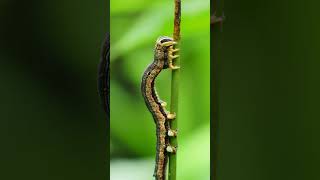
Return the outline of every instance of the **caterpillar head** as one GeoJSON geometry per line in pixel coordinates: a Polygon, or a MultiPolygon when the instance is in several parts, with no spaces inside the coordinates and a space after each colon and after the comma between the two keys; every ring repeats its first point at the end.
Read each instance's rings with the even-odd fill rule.
{"type": "Polygon", "coordinates": [[[157,40],[156,42],[155,49],[155,58],[161,61],[164,61],[164,65],[163,67],[164,69],[169,67],[168,56],[169,55],[168,50],[169,47],[174,45],[177,44],[171,37],[164,36],[160,36],[157,40]]]}

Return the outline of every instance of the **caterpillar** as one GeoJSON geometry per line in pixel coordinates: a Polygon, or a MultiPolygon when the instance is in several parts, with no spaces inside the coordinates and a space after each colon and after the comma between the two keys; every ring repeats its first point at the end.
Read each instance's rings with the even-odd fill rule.
{"type": "Polygon", "coordinates": [[[107,35],[103,45],[101,54],[100,59],[100,61],[98,69],[98,90],[102,104],[104,110],[107,116],[107,120],[109,123],[110,109],[110,91],[109,93],[110,87],[110,67],[109,69],[110,61],[110,37],[108,33],[107,35]]]}
{"type": "Polygon", "coordinates": [[[164,69],[168,68],[172,70],[181,68],[173,65],[173,60],[180,55],[172,55],[180,50],[179,49],[175,49],[173,45],[177,44],[171,37],[162,36],[157,39],[154,50],[154,58],[152,63],[148,66],[144,72],[142,77],[141,88],[142,95],[144,99],[146,105],[148,109],[152,115],[156,126],[156,135],[157,139],[156,152],[156,161],[154,173],[155,180],[165,180],[166,174],[166,166],[168,159],[167,153],[176,153],[176,147],[170,146],[169,141],[169,136],[175,137],[178,132],[175,130],[171,130],[169,126],[169,120],[175,119],[175,113],[171,113],[165,109],[167,103],[161,100],[158,95],[155,88],[155,82],[156,78],[160,73],[164,69]]]}

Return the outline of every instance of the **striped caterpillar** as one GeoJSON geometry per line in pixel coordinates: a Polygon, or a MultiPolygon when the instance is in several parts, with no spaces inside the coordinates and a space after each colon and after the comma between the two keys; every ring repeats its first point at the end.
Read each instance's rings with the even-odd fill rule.
{"type": "Polygon", "coordinates": [[[108,33],[107,36],[105,40],[103,45],[101,54],[100,59],[100,61],[98,69],[98,90],[101,100],[102,105],[107,117],[107,121],[109,122],[110,110],[110,91],[109,93],[110,87],[110,67],[109,69],[110,63],[110,37],[108,33]]]}
{"type": "Polygon", "coordinates": [[[166,166],[168,159],[167,153],[176,153],[176,147],[170,146],[169,141],[169,136],[175,137],[178,131],[174,130],[171,130],[169,126],[169,120],[175,119],[175,113],[170,113],[165,109],[166,103],[159,98],[155,89],[155,80],[161,71],[168,68],[172,70],[178,69],[179,67],[173,65],[172,61],[180,55],[172,55],[180,50],[174,48],[174,45],[177,44],[172,38],[163,36],[157,39],[154,51],[154,59],[152,63],[148,66],[143,75],[142,80],[141,87],[141,91],[145,101],[146,105],[151,113],[153,117],[154,121],[156,125],[156,135],[157,139],[156,152],[156,163],[154,172],[154,176],[156,180],[165,180],[166,174],[166,166]]]}

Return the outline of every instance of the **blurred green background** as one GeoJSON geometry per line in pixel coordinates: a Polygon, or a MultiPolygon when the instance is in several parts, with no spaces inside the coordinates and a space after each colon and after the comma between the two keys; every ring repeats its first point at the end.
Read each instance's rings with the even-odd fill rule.
{"type": "MultiPolygon", "coordinates": [[[[154,121],[145,104],[140,91],[141,78],[145,69],[153,60],[153,49],[157,38],[162,35],[172,36],[173,28],[174,1],[168,0],[147,1],[143,0],[132,1],[120,0],[112,0],[110,6],[111,60],[111,123],[110,127],[111,137],[111,179],[152,179],[155,162],[156,135],[154,121]]],[[[178,180],[210,179],[210,24],[210,0],[195,1],[191,0],[183,0],[182,5],[181,34],[181,75],[179,107],[179,143],[177,167],[178,180]]],[[[161,73],[156,82],[157,91],[161,98],[169,103],[170,97],[171,72],[167,70],[161,73]]]]}
{"type": "Polygon", "coordinates": [[[100,106],[97,91],[97,68],[100,56],[100,49],[108,29],[108,18],[109,12],[108,1],[93,1],[57,0],[53,1],[33,0],[28,1],[6,0],[0,0],[0,141],[0,180],[18,180],[22,179],[43,180],[89,180],[108,179],[106,171],[109,162],[106,153],[108,146],[107,141],[108,135],[104,112],[100,106]]]}

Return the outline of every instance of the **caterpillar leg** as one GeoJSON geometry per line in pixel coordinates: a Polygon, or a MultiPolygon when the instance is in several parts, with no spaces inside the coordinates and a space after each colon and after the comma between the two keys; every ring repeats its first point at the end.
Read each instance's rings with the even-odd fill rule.
{"type": "Polygon", "coordinates": [[[159,100],[160,103],[162,107],[166,107],[167,105],[168,104],[164,101],[163,100],[159,100]]]}
{"type": "Polygon", "coordinates": [[[177,147],[174,147],[168,144],[166,148],[166,150],[167,152],[175,154],[177,151],[177,147]]]}
{"type": "Polygon", "coordinates": [[[165,101],[159,99],[159,101],[165,112],[168,120],[172,120],[176,118],[176,113],[171,113],[167,110],[166,110],[165,106],[166,108],[167,104],[165,101]]]}
{"type": "Polygon", "coordinates": [[[175,53],[179,51],[179,49],[176,49],[172,46],[170,46],[168,50],[168,54],[169,68],[173,70],[179,69],[181,67],[177,66],[174,66],[173,64],[173,60],[179,57],[179,55],[172,55],[175,53]]]}
{"type": "MultiPolygon", "coordinates": [[[[168,122],[167,127],[168,130],[167,135],[170,137],[176,137],[177,135],[178,130],[173,130],[170,128],[170,124],[168,122]]],[[[172,114],[168,112],[167,115],[167,119],[170,120],[174,120],[176,118],[176,114],[174,113],[172,113],[172,114]]]]}
{"type": "Polygon", "coordinates": [[[178,132],[178,130],[175,130],[169,129],[167,133],[168,136],[171,137],[176,137],[178,132]]]}
{"type": "Polygon", "coordinates": [[[176,118],[176,113],[173,113],[167,112],[167,119],[172,120],[176,118]]]}
{"type": "Polygon", "coordinates": [[[179,57],[179,55],[172,55],[180,50],[177,48],[176,50],[173,46],[177,44],[177,42],[173,41],[168,41],[161,44],[161,46],[165,47],[169,47],[168,50],[168,54],[169,68],[173,70],[179,69],[181,67],[177,66],[174,66],[173,64],[173,60],[179,57]]]}

